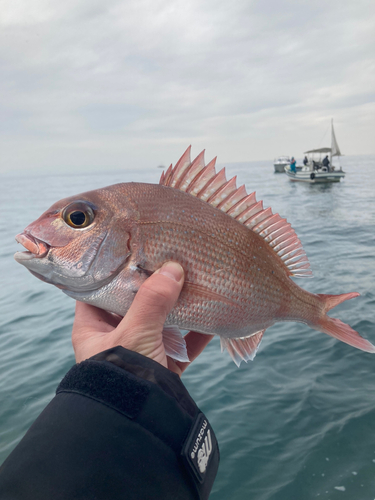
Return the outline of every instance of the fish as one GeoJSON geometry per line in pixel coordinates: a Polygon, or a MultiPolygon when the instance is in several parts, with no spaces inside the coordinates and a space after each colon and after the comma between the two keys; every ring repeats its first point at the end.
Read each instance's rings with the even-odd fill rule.
{"type": "Polygon", "coordinates": [[[298,286],[292,278],[312,276],[310,264],[300,241],[290,223],[257,200],[255,192],[248,194],[244,185],[237,188],[235,176],[227,182],[225,168],[216,173],[216,158],[205,165],[204,150],[191,162],[191,145],[177,162],[162,173],[159,184],[139,183],[121,183],[72,196],[57,202],[15,237],[26,248],[26,252],[16,252],[15,260],[26,267],[34,276],[59,288],[70,297],[122,316],[126,314],[142,283],[167,261],[177,261],[185,271],[184,285],[176,305],[166,319],[163,332],[166,354],[180,361],[189,361],[181,330],[191,330],[220,337],[222,351],[227,350],[236,364],[254,359],[266,329],[278,322],[300,322],[364,351],[374,354],[375,346],[346,324],[327,315],[333,307],[360,294],[353,292],[336,295],[311,293],[298,286]]]}

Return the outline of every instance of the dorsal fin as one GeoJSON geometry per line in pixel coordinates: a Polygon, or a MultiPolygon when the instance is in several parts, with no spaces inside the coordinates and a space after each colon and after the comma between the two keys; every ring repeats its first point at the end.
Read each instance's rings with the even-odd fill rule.
{"type": "Polygon", "coordinates": [[[298,277],[312,277],[309,263],[300,241],[289,223],[277,214],[273,214],[271,208],[264,209],[262,201],[257,202],[255,192],[248,195],[244,186],[236,188],[236,176],[227,181],[224,168],[217,173],[215,167],[216,158],[206,166],[204,162],[204,151],[202,151],[192,163],[190,155],[191,147],[190,145],[175,166],[170,166],[167,171],[162,173],[159,184],[179,189],[205,201],[226,213],[262,237],[279,256],[283,261],[290,275],[298,277]]]}

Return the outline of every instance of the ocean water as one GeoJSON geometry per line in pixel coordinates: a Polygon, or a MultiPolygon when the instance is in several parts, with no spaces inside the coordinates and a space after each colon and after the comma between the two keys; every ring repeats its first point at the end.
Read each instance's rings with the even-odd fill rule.
{"type": "MultiPolygon", "coordinates": [[[[194,399],[210,420],[218,439],[221,452],[221,463],[211,496],[212,500],[307,500],[319,498],[330,500],[375,500],[375,356],[355,349],[301,324],[280,323],[267,330],[255,360],[237,368],[227,353],[220,353],[219,339],[215,338],[182,377],[194,399]]],[[[13,253],[19,249],[13,237],[58,199],[91,189],[118,182],[135,181],[157,182],[161,171],[153,167],[147,171],[128,170],[97,174],[1,175],[0,183],[0,464],[4,460],[52,397],[60,380],[74,363],[70,337],[74,313],[74,301],[52,286],[39,281],[13,260],[13,253]]],[[[311,263],[314,279],[296,279],[300,286],[317,293],[340,293],[358,291],[362,296],[337,307],[331,314],[348,323],[370,341],[375,341],[375,156],[343,157],[341,163],[347,175],[341,183],[327,186],[294,184],[282,174],[274,174],[272,162],[253,162],[227,165],[228,176],[238,174],[238,185],[245,182],[248,192],[257,190],[257,197],[291,222],[302,242],[311,263]]]]}

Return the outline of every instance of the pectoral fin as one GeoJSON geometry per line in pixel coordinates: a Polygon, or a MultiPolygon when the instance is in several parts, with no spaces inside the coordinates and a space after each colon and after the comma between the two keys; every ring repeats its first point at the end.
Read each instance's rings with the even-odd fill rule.
{"type": "Polygon", "coordinates": [[[166,353],[170,357],[177,361],[184,362],[190,362],[187,352],[186,344],[184,339],[178,327],[174,325],[170,326],[164,326],[162,333],[163,335],[163,341],[166,353]]]}

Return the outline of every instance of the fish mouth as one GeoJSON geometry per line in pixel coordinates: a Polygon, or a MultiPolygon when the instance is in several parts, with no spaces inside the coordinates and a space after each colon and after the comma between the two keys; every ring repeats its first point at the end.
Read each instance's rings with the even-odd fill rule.
{"type": "Polygon", "coordinates": [[[29,260],[35,258],[41,258],[45,257],[48,253],[51,246],[28,233],[24,232],[19,234],[15,237],[16,241],[21,244],[25,247],[27,251],[23,252],[18,252],[14,255],[17,261],[24,260],[29,260]]]}

